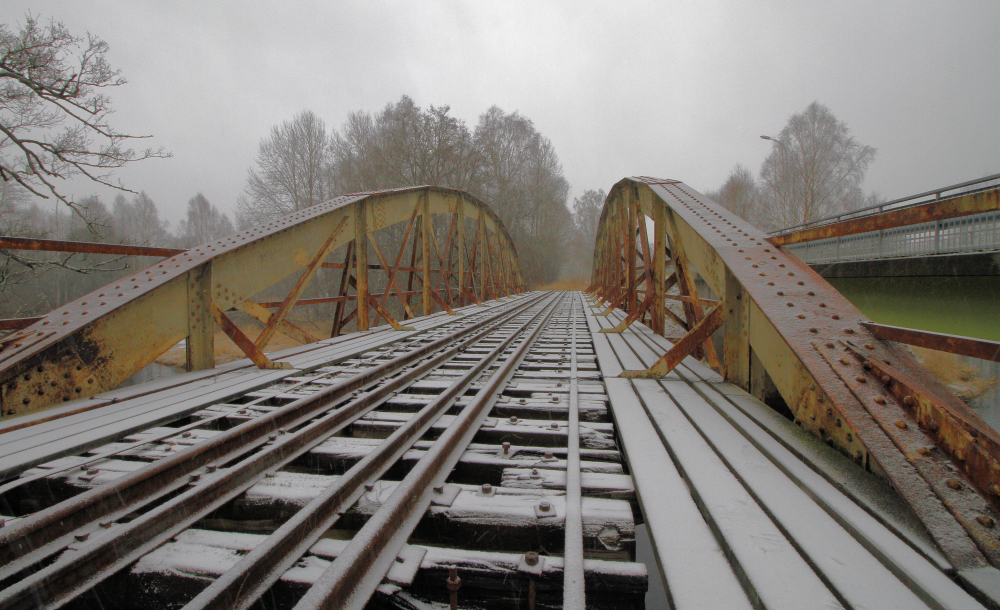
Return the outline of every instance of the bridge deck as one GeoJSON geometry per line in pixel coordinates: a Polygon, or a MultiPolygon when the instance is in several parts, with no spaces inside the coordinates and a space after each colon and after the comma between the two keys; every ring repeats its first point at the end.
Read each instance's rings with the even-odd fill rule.
{"type": "Polygon", "coordinates": [[[639,323],[619,335],[598,333],[623,319],[621,311],[597,318],[581,293],[532,294],[411,321],[413,333],[381,328],[272,355],[296,368],[263,372],[242,363],[133,386],[26,418],[8,420],[0,430],[0,512],[8,516],[0,538],[0,608],[74,605],[233,607],[266,594],[267,605],[358,607],[446,607],[453,591],[460,607],[643,608],[648,579],[661,580],[673,608],[960,608],[980,606],[948,577],[954,573],[917,520],[886,484],[689,357],[662,382],[617,378],[621,370],[649,367],[671,344],[639,323]],[[645,523],[658,565],[636,562],[636,532],[645,523]]]}

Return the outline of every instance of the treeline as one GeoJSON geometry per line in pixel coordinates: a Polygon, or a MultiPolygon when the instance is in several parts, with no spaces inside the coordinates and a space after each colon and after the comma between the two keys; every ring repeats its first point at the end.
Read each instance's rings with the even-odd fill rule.
{"type": "MultiPolygon", "coordinates": [[[[375,113],[360,111],[350,114],[339,129],[328,129],[315,113],[306,110],[274,128],[263,139],[236,206],[235,224],[199,193],[188,202],[187,217],[171,229],[161,217],[156,203],[145,193],[119,195],[110,203],[94,195],[75,203],[75,210],[45,202],[11,183],[4,183],[0,198],[0,235],[166,247],[188,248],[314,205],[342,194],[408,186],[435,185],[465,190],[488,204],[499,214],[515,243],[526,280],[535,288],[566,277],[582,282],[589,278],[595,234],[605,191],[588,191],[568,208],[569,187],[552,142],[537,131],[531,120],[516,112],[507,113],[494,105],[481,115],[474,129],[451,115],[449,106],[421,108],[406,96],[375,113]]],[[[30,316],[44,313],[152,262],[145,257],[0,251],[0,317],[30,316]]]]}
{"type": "Polygon", "coordinates": [[[575,237],[575,220],[567,206],[570,188],[552,142],[537,131],[531,120],[516,112],[508,113],[495,106],[483,113],[473,129],[449,114],[449,106],[421,108],[406,96],[374,113],[361,111],[350,114],[340,128],[331,130],[311,111],[304,111],[273,129],[262,142],[236,209],[237,224],[242,229],[307,207],[341,194],[407,186],[434,185],[465,190],[488,204],[498,213],[515,243],[527,282],[536,286],[554,281],[566,267],[575,237]]]}
{"type": "MultiPolygon", "coordinates": [[[[161,219],[157,204],[143,191],[130,197],[120,193],[109,205],[96,195],[78,201],[75,212],[60,204],[42,207],[40,200],[12,182],[4,182],[0,188],[0,236],[162,247],[188,248],[235,233],[233,222],[199,193],[188,201],[186,216],[172,232],[167,221],[161,219]]],[[[153,259],[146,257],[51,253],[8,249],[0,257],[0,316],[5,318],[30,316],[42,314],[151,263],[153,259]]]]}
{"type": "Polygon", "coordinates": [[[742,164],[737,164],[721,187],[706,194],[736,214],[765,231],[772,231],[816,220],[828,216],[880,203],[883,199],[876,193],[865,193],[861,187],[868,167],[876,155],[876,148],[858,143],[851,135],[847,124],[837,118],[829,108],[814,101],[801,113],[792,115],[778,136],[760,136],[772,142],[772,151],[764,161],[757,177],[742,164]]]}

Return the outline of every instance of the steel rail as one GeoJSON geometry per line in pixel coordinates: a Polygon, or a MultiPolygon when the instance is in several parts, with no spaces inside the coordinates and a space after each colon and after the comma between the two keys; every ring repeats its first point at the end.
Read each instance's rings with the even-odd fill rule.
{"type": "Polygon", "coordinates": [[[245,453],[269,442],[268,436],[306,417],[314,417],[338,402],[350,392],[363,389],[382,380],[385,376],[443,349],[448,345],[506,315],[511,309],[520,310],[542,297],[537,297],[525,303],[508,307],[479,321],[323,390],[228,430],[202,443],[133,472],[107,484],[50,507],[0,530],[0,565],[8,565],[54,543],[62,547],[62,539],[86,524],[105,519],[112,514],[132,511],[173,491],[173,486],[195,471],[228,456],[245,453]]]}
{"type": "MultiPolygon", "coordinates": [[[[241,494],[265,477],[267,472],[282,468],[389,398],[397,391],[436,368],[468,347],[488,336],[536,302],[540,297],[504,315],[481,331],[449,348],[437,351],[432,358],[417,364],[414,370],[390,380],[367,395],[359,397],[325,416],[310,422],[316,414],[308,414],[289,424],[289,428],[308,424],[294,433],[274,435],[272,444],[262,451],[248,456],[230,468],[194,474],[192,487],[139,517],[110,531],[89,543],[77,545],[77,552],[42,569],[0,593],[0,608],[57,608],[157,547],[210,513],[241,494]]],[[[219,461],[223,463],[244,453],[237,450],[219,461]]]]}
{"type": "MultiPolygon", "coordinates": [[[[224,412],[214,416],[207,417],[153,436],[144,440],[130,443],[118,448],[92,456],[81,462],[61,468],[49,469],[27,477],[23,476],[8,482],[0,486],[0,496],[26,484],[66,472],[82,468],[100,461],[144,446],[153,444],[163,440],[181,435],[185,432],[204,427],[218,421],[231,417],[231,413],[224,412]]],[[[283,392],[287,393],[301,387],[309,385],[328,375],[313,377],[284,388],[283,392]]],[[[265,395],[239,405],[244,409],[254,406],[271,398],[265,395]]],[[[329,375],[336,375],[343,374],[348,368],[329,375]]],[[[107,404],[103,403],[93,408],[99,408],[107,404]]]]}
{"type": "Polygon", "coordinates": [[[578,296],[574,295],[570,306],[571,332],[571,362],[568,416],[566,490],[566,512],[564,554],[564,575],[563,608],[573,610],[584,610],[586,606],[585,597],[582,498],[582,487],[580,457],[579,394],[576,309],[578,296]]]}
{"type": "Polygon", "coordinates": [[[341,515],[363,495],[365,484],[373,483],[386,473],[474,382],[484,370],[498,359],[514,340],[528,329],[534,317],[510,332],[508,336],[409,420],[287,521],[265,540],[185,606],[184,610],[223,609],[245,609],[251,606],[328,530],[338,521],[341,515]]]}
{"type": "MultiPolygon", "coordinates": [[[[245,458],[240,464],[219,473],[198,485],[101,538],[98,542],[80,546],[80,553],[66,561],[60,561],[33,574],[0,594],[0,607],[36,607],[45,603],[56,608],[133,560],[137,559],[208,513],[234,498],[261,479],[266,471],[283,466],[380,404],[401,387],[432,370],[471,344],[483,338],[537,300],[533,299],[521,307],[513,308],[485,330],[449,349],[437,352],[435,356],[417,366],[415,370],[355,400],[287,437],[272,434],[270,440],[282,439],[263,451],[245,458]]],[[[301,426],[316,415],[307,414],[297,420],[289,423],[289,427],[301,426]]],[[[219,464],[238,458],[244,451],[238,449],[220,459],[219,464]]],[[[99,530],[110,525],[107,520],[90,529],[99,530]]],[[[198,472],[191,477],[193,481],[207,473],[198,472]]]]}
{"type": "Polygon", "coordinates": [[[382,506],[355,535],[351,541],[297,604],[295,610],[326,608],[333,606],[361,610],[387,573],[399,551],[432,501],[434,492],[432,488],[443,483],[478,430],[501,388],[505,386],[565,296],[559,296],[542,308],[532,319],[537,325],[475,395],[434,444],[403,479],[382,506]]]}

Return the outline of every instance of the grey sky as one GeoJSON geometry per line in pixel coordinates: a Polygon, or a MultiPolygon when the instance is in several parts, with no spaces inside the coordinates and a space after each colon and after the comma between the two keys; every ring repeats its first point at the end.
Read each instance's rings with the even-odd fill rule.
{"type": "MultiPolygon", "coordinates": [[[[575,197],[587,189],[608,189],[622,177],[641,174],[679,179],[702,191],[719,187],[737,161],[757,172],[771,145],[758,135],[778,133],[789,117],[817,99],[848,124],[857,140],[879,150],[863,187],[894,198],[1000,171],[1000,1],[797,2],[773,0],[640,2],[345,2],[287,3],[188,1],[117,2],[6,0],[4,22],[22,22],[26,12],[62,20],[75,35],[90,31],[110,43],[109,61],[131,82],[112,93],[117,111],[112,124],[129,132],[155,135],[152,143],[172,151],[172,159],[145,161],[117,174],[132,189],[147,191],[174,226],[189,199],[199,191],[230,215],[262,137],[275,125],[308,108],[336,129],[352,110],[374,111],[408,93],[420,106],[447,105],[473,129],[480,113],[493,105],[528,116],[556,148],[575,197]]],[[[73,184],[76,196],[96,191],[91,185],[73,184]]]]}

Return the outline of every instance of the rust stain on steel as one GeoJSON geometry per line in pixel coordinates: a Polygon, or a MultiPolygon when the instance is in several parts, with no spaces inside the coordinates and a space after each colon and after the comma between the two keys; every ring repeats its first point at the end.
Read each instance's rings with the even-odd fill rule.
{"type": "Polygon", "coordinates": [[[0,250],[23,250],[57,252],[121,255],[148,256],[162,258],[171,257],[186,251],[182,249],[166,248],[112,244],[92,242],[79,242],[28,238],[6,237],[0,237],[0,250]]]}
{"type": "MultiPolygon", "coordinates": [[[[230,280],[241,283],[246,294],[237,294],[235,288],[219,282],[219,264],[215,265],[212,300],[223,310],[232,309],[264,287],[248,291],[248,285],[268,280],[270,286],[294,271],[290,260],[301,256],[304,250],[296,244],[262,257],[262,249],[289,242],[291,236],[310,235],[320,221],[372,196],[406,199],[411,192],[431,193],[436,197],[462,196],[486,232],[487,227],[508,252],[511,260],[517,261],[512,240],[496,214],[483,203],[462,192],[437,187],[412,187],[345,195],[229,237],[178,253],[61,307],[28,326],[9,335],[0,342],[0,416],[5,417],[35,411],[78,398],[84,398],[112,388],[189,335],[188,322],[177,319],[177,312],[187,311],[187,275],[206,264],[238,260],[243,264],[238,278],[230,268],[230,280]],[[254,275],[243,272],[252,267],[254,275]],[[264,273],[273,268],[273,273],[276,277],[264,273]]],[[[519,267],[510,288],[519,291],[525,290],[519,267]]],[[[102,244],[83,244],[87,248],[104,248],[102,244]]]]}
{"type": "Polygon", "coordinates": [[[41,317],[27,317],[25,318],[16,318],[0,320],[0,331],[11,330],[19,330],[27,327],[42,319],[41,317]]]}
{"type": "MultiPolygon", "coordinates": [[[[949,559],[959,567],[979,564],[977,554],[972,552],[962,540],[955,540],[944,531],[934,531],[938,526],[927,509],[945,507],[965,529],[984,555],[995,565],[1000,562],[1000,542],[993,533],[979,522],[978,517],[985,516],[995,520],[999,515],[983,496],[966,492],[970,482],[956,484],[956,479],[965,478],[953,471],[951,460],[940,452],[919,450],[928,447],[929,441],[928,435],[918,428],[914,410],[905,408],[903,402],[884,392],[877,376],[879,370],[873,366],[868,369],[844,342],[817,342],[816,348],[883,432],[922,478],[918,479],[909,473],[886,464],[887,469],[904,485],[907,478],[914,487],[907,491],[916,492],[909,503],[931,532],[949,559]],[[935,494],[936,498],[927,493],[928,489],[935,494]],[[883,398],[885,402],[877,402],[876,398],[883,398]]],[[[879,452],[876,457],[886,456],[889,452],[879,452]]],[[[906,498],[906,488],[899,488],[906,498]]]]}
{"type": "Polygon", "coordinates": [[[922,205],[887,211],[881,213],[820,226],[775,236],[768,240],[775,245],[780,246],[821,239],[855,234],[953,218],[992,211],[1000,209],[1000,189],[981,192],[946,200],[936,201],[922,205]]]}
{"type": "Polygon", "coordinates": [[[1000,342],[961,336],[879,324],[870,322],[862,324],[878,338],[886,341],[890,341],[987,360],[1000,362],[1000,342]]]}
{"type": "MultiPolygon", "coordinates": [[[[625,194],[637,182],[647,185],[654,195],[651,206],[664,205],[669,212],[670,230],[682,238],[687,263],[694,266],[716,294],[724,296],[728,286],[750,302],[747,338],[750,349],[744,350],[739,368],[751,371],[750,351],[758,356],[762,370],[744,382],[753,393],[765,392],[767,385],[756,380],[770,378],[802,427],[888,479],[929,529],[954,566],[971,567],[988,565],[986,556],[1000,564],[1000,558],[981,536],[983,526],[977,520],[989,506],[984,498],[961,502],[947,495],[949,505],[946,509],[937,493],[950,477],[938,461],[933,468],[911,462],[918,447],[938,447],[937,443],[902,410],[882,428],[848,385],[852,383],[863,393],[873,388],[861,374],[843,379],[814,345],[818,340],[835,344],[840,341],[873,346],[873,351],[935,395],[957,400],[904,349],[877,339],[864,324],[870,320],[801,260],[769,242],[766,234],[682,183],[645,178],[622,180],[612,188],[602,213],[593,277],[600,295],[618,297],[623,285],[619,255],[623,245],[614,228],[615,206],[624,207],[625,194]],[[902,433],[908,439],[923,439],[903,451],[892,440],[902,433]],[[903,429],[896,422],[907,424],[903,429]]],[[[642,213],[655,217],[647,204],[642,213]]]]}
{"type": "Polygon", "coordinates": [[[623,371],[619,377],[638,379],[661,379],[671,372],[685,358],[690,355],[702,344],[709,339],[714,331],[721,327],[725,320],[725,309],[721,306],[716,306],[708,315],[703,318],[663,356],[659,360],[646,370],[623,371]]]}
{"type": "Polygon", "coordinates": [[[952,396],[938,394],[893,365],[891,361],[874,357],[871,349],[848,344],[847,349],[866,371],[874,377],[874,387],[882,389],[877,405],[899,404],[937,444],[953,458],[953,464],[963,471],[995,508],[1000,508],[1000,447],[1000,435],[962,401],[952,396]]]}

